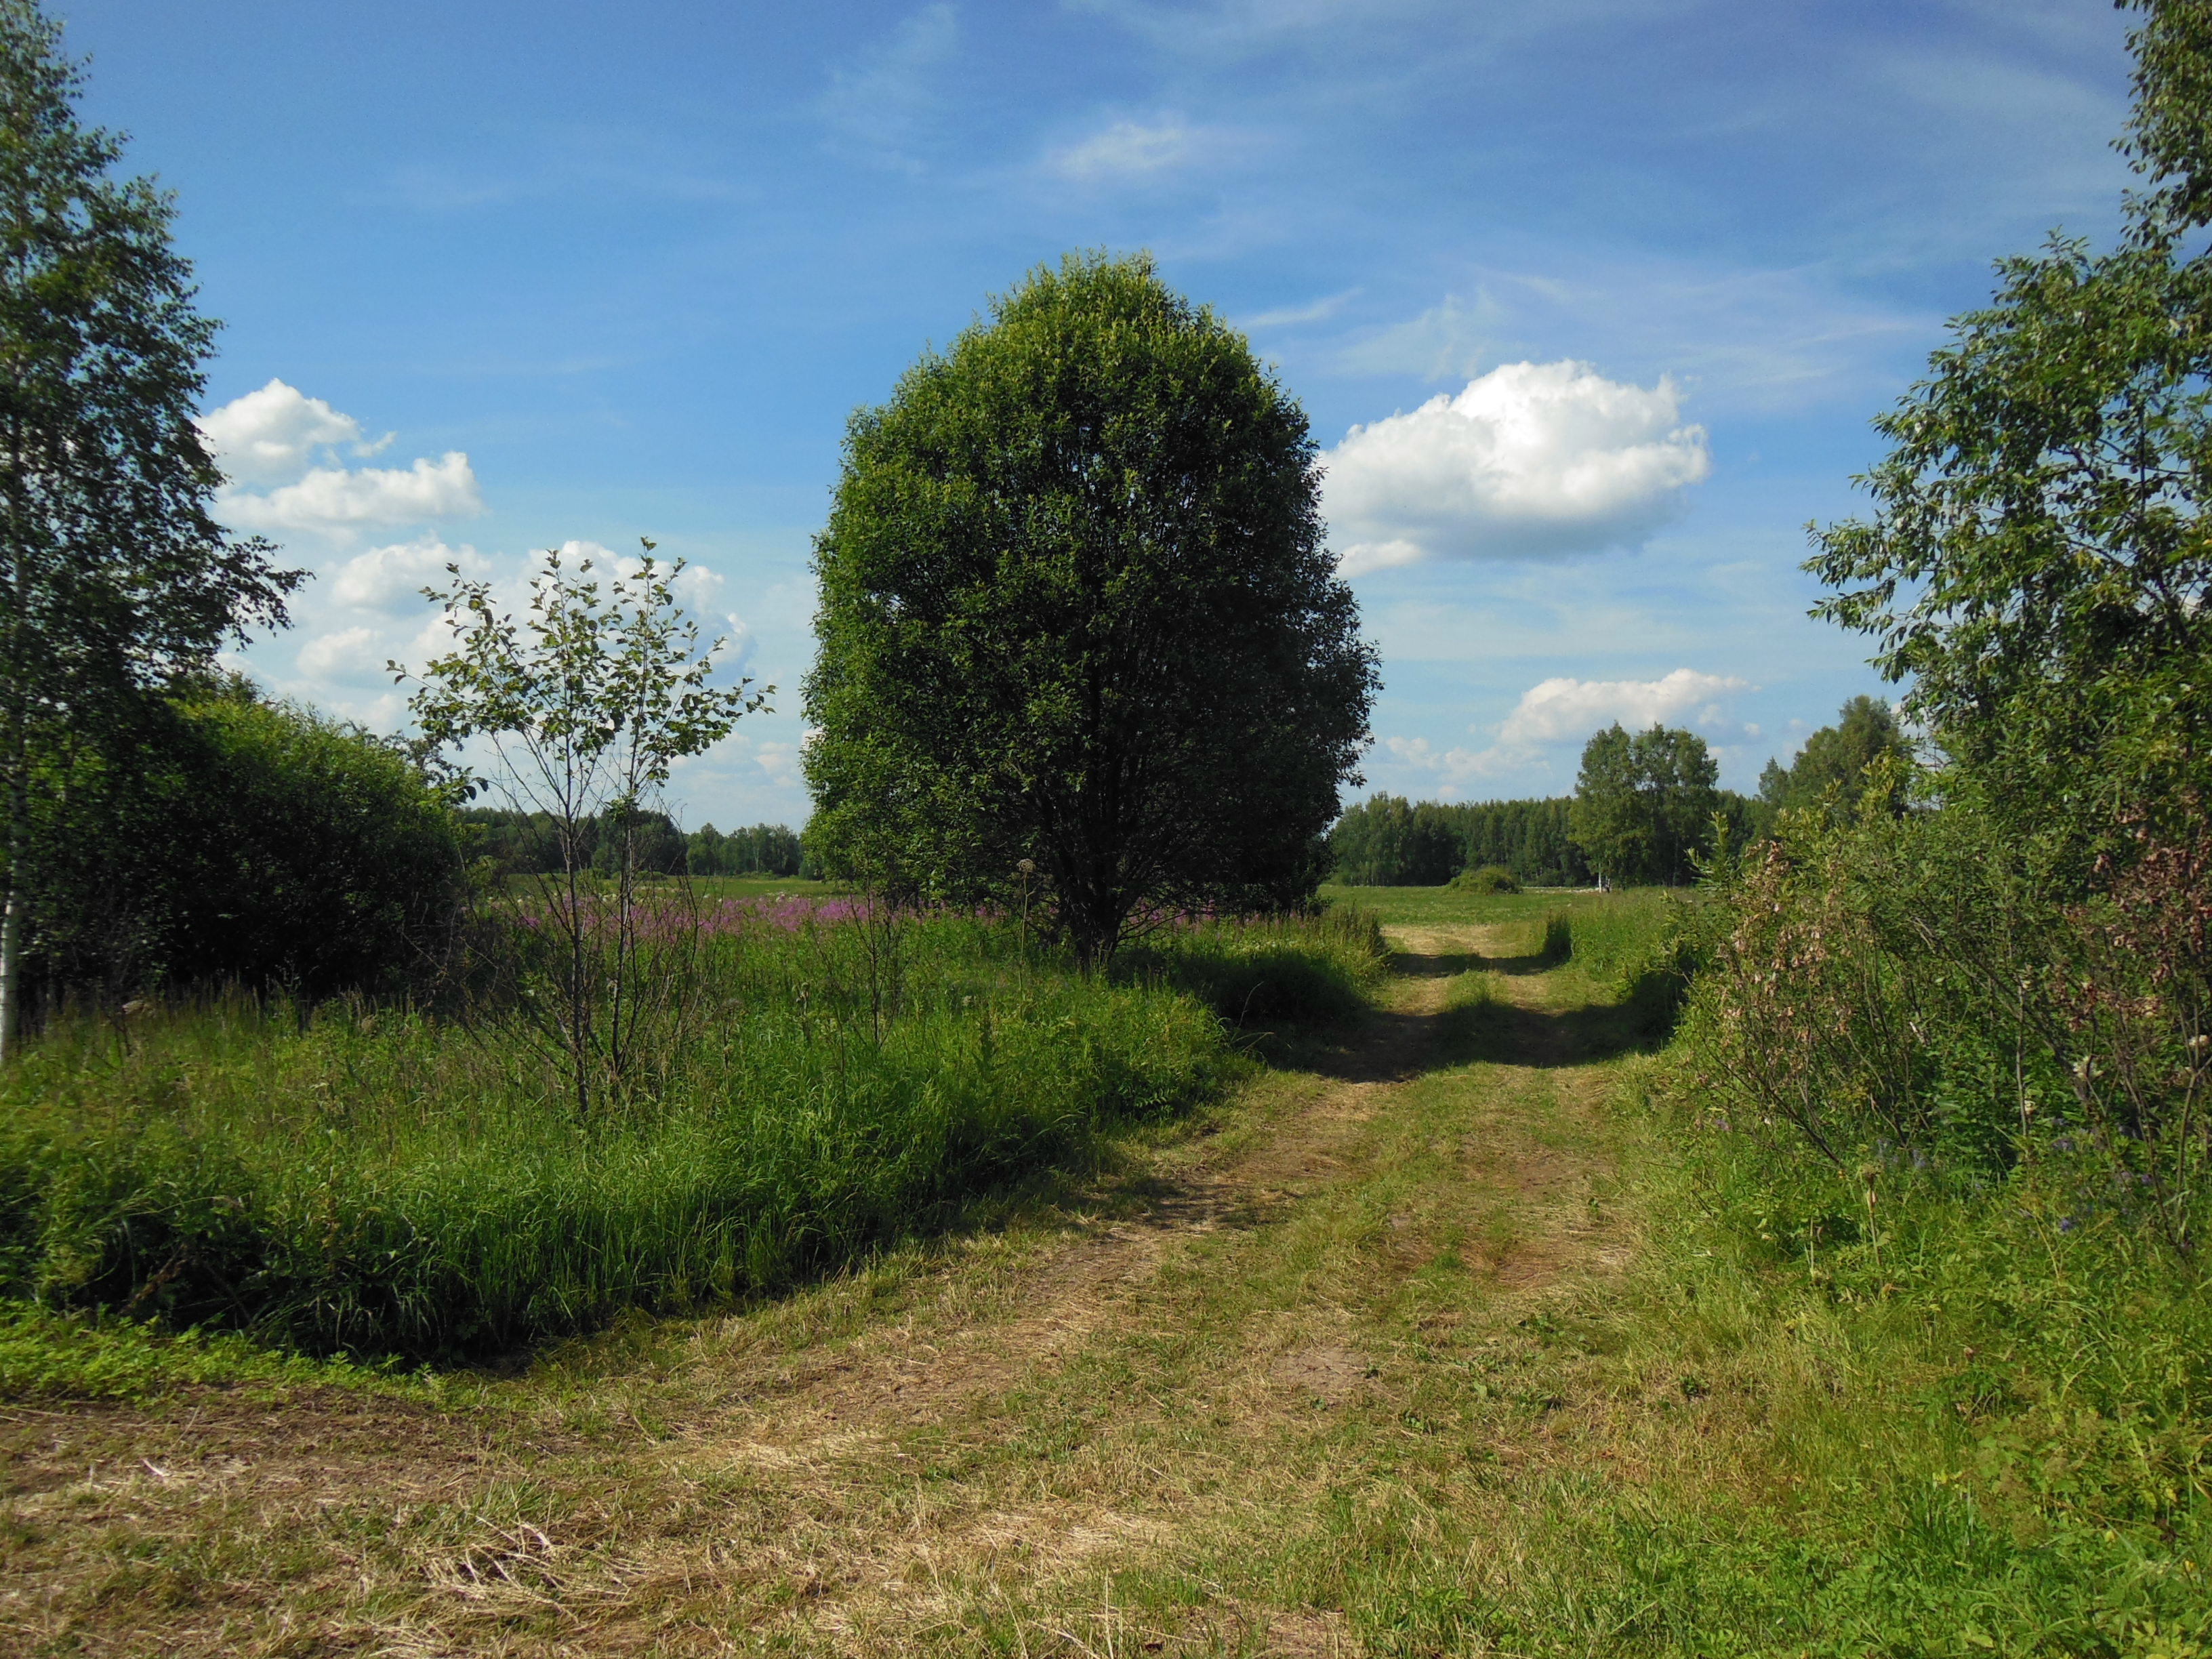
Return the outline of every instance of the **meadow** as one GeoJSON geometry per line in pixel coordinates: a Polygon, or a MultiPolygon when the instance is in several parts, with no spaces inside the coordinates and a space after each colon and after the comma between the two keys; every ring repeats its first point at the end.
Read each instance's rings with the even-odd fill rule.
{"type": "MultiPolygon", "coordinates": [[[[410,1375],[301,1354],[340,1348],[285,1303],[221,1316],[251,1335],[156,1334],[173,1245],[96,1297],[64,1278],[0,1321],[0,1388],[44,1401],[14,1430],[20,1468],[185,1467],[222,1454],[228,1399],[271,1401],[314,1448],[297,1467],[276,1443],[265,1489],[118,1473],[88,1508],[10,1507],[9,1568],[77,1626],[0,1612],[0,1629],[228,1652],[312,1621],[427,1650],[577,1653],[658,1642],[843,1653],[2111,1655],[2175,1659],[2210,1650],[2211,1326],[2202,1262],[2148,1234],[2065,1149],[1994,1170],[1893,1155],[1842,1170],[1770,1128],[1723,1121],[1705,1082],[1727,894],[1510,895],[1359,889],[1395,925],[1382,974],[1370,914],[1176,930],[1088,982],[972,919],[916,923],[905,1009],[876,1041],[850,924],[747,935],[721,965],[739,1038],[791,1070],[701,1064],[659,1112],[595,1142],[544,1112],[440,1139],[422,1121],[495,1088],[476,1050],[355,1014],[178,1009],[151,1027],[59,1033],[39,1060],[76,1091],[71,1142],[23,1178],[82,1192],[101,1152],[100,1110],[153,1144],[195,1125],[259,1183],[203,1186],[295,1218],[261,1230],[335,1285],[386,1283],[313,1228],[440,1194],[406,1213],[456,1261],[511,1231],[503,1267],[559,1311],[506,1314],[532,1351],[472,1367],[466,1340],[399,1346],[447,1363],[410,1375]],[[450,1467],[444,1423],[484,1462],[454,1497],[392,1505],[386,1489],[450,1467]],[[335,1206],[284,1195],[316,1170],[314,1130],[367,1171],[335,1206]],[[347,1078],[382,1114],[338,1127],[294,1106],[347,1078]],[[728,1175],[740,1158],[766,1161],[798,1196],[771,1209],[728,1175]],[[816,1048],[766,1040],[809,984],[816,1048]],[[88,1397],[121,1413],[45,1441],[56,1407],[88,1397]],[[716,1230],[783,1248],[763,1266],[696,1245],[716,1230]],[[427,1443],[398,1473],[377,1462],[391,1437],[427,1443]],[[1266,1044],[1256,1006],[1297,1042],[1266,1044]]],[[[185,1190],[181,1164],[144,1157],[102,1235],[50,1202],[42,1239],[109,1238],[185,1190]]]]}
{"type": "Polygon", "coordinates": [[[582,1112],[542,1030],[493,1001],[437,1012],[338,1000],[309,1008],[233,995],[146,1008],[124,1019],[61,1019],[0,1082],[0,1286],[42,1305],[243,1332],[307,1352],[447,1360],[519,1351],[633,1311],[673,1312],[775,1291],[903,1236],[943,1226],[980,1197],[1033,1170],[1080,1164],[1107,1126],[1176,1114],[1215,1094],[1243,1067],[1235,1039],[1258,1018],[1316,1018],[1352,1011],[1378,958],[1370,933],[1318,921],[1191,926],[1154,941],[1110,976],[1082,977],[1012,926],[984,918],[927,915],[871,923],[859,902],[763,884],[752,898],[712,893],[696,951],[679,963],[684,1017],[648,1032],[635,1082],[582,1112]]]}

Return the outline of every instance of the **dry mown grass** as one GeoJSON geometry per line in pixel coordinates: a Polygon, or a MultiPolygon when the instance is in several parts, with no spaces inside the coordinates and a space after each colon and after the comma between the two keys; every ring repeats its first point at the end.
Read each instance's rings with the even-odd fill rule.
{"type": "Polygon", "coordinates": [[[8,1410],[0,1648],[27,1653],[586,1655],[738,1651],[1348,1654],[1418,1633],[1423,1576],[1476,1583],[1522,1547],[1529,1483],[1564,1469],[1633,1480],[1650,1461],[1651,1395],[1559,1338],[1550,1310],[1619,1268],[1628,1235],[1607,1196],[1606,1068],[1565,1052],[1559,975],[1492,974],[1484,1054],[1518,1044],[1538,1065],[1458,1064],[1471,962],[1511,958],[1518,934],[1429,930],[1414,940],[1391,1007],[1315,1071],[1271,1076],[1206,1133],[1140,1152],[1115,1177],[997,1232],[900,1255],[773,1306],[725,1319],[626,1328],[548,1356],[521,1377],[450,1382],[437,1400],[296,1392],[272,1404],[199,1389],[134,1409],[8,1410]]]}

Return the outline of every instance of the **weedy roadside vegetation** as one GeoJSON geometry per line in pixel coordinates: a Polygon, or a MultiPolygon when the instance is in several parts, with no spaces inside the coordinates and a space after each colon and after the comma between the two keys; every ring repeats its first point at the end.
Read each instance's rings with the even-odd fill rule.
{"type": "Polygon", "coordinates": [[[1949,810],[1832,823],[1813,813],[1785,815],[1779,839],[1670,907],[1577,911],[1566,920],[1576,962],[1612,975],[1625,1010],[1680,1022],[1667,1050],[1627,1072],[1628,1179],[1642,1190],[1644,1250],[1624,1281],[1566,1303],[1551,1346],[1582,1378],[1640,1474],[1626,1484],[1555,1478],[1521,1532],[1518,1565],[1485,1571],[1467,1628],[1529,1650],[1686,1652],[2191,1654],[2212,1650],[2212,1288],[2202,1249],[2206,915],[2201,848],[2148,844],[2098,899],[2059,902],[1972,812],[1949,810]]]}
{"type": "Polygon", "coordinates": [[[148,1010],[128,1020],[58,1020],[0,1085],[0,1278],[9,1295],[49,1307],[247,1332],[306,1353],[444,1359],[498,1354],[597,1326],[626,1310],[677,1311],[775,1290],[902,1236],[944,1225],[979,1194],[1048,1164],[1080,1165],[1103,1127],[1183,1111],[1240,1071],[1228,1029],[1240,1017],[1326,1017],[1353,1006],[1375,964],[1371,933],[1342,920],[1207,923],[1164,930],[1125,973],[1084,975],[1009,925],[985,917],[865,915],[854,900],[716,901],[681,958],[684,1018],[656,1024],[629,1088],[580,1114],[562,1055],[493,1006],[458,1014],[337,1001],[309,1010],[234,995],[148,1010]]]}

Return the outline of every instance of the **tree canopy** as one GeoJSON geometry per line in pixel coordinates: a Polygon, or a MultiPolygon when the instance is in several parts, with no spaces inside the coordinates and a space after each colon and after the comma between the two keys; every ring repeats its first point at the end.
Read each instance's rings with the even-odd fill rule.
{"type": "Polygon", "coordinates": [[[0,931],[0,1050],[13,1030],[25,933],[25,897],[39,850],[32,845],[33,756],[41,728],[64,726],[75,734],[126,714],[135,701],[177,673],[205,667],[222,642],[258,623],[280,623],[298,573],[276,569],[266,543],[231,539],[208,511],[222,480],[193,420],[215,325],[196,313],[191,269],[169,244],[173,205],[146,180],[111,178],[121,146],[111,134],[78,124],[79,71],[59,51],[58,30],[30,0],[0,0],[0,801],[9,897],[0,931]]]}
{"type": "Polygon", "coordinates": [[[1924,380],[1875,425],[1893,447],[1864,478],[1875,512],[1817,530],[1810,568],[1834,590],[1817,612],[1875,637],[1876,665],[1907,687],[1903,708],[1923,721],[1950,763],[1948,789],[1975,793],[2081,880],[2147,817],[2202,811],[2212,704],[2212,538],[2204,514],[2212,483],[2212,262],[2179,252],[2184,234],[2212,220],[2212,175],[2204,166],[2212,121],[2212,13],[2198,0],[2138,0],[2136,106],[2124,147],[2154,186],[2131,200],[2126,244],[2101,255],[2079,240],[2054,239],[2039,255],[2002,260],[1993,303],[1959,319],[1924,380]]]}
{"type": "Polygon", "coordinates": [[[1617,884],[1686,882],[1694,878],[1692,855],[1708,847],[1713,815],[1722,807],[1716,763],[1703,739],[1690,731],[1657,726],[1632,736],[1617,723],[1591,736],[1583,751],[1570,822],[1570,836],[1600,877],[1617,884]]]}
{"type": "Polygon", "coordinates": [[[1161,914],[1188,908],[1280,906],[1310,896],[1326,858],[1321,840],[1366,738],[1376,665],[1322,539],[1315,448],[1304,413],[1231,327],[1163,285],[1149,258],[1095,254],[1034,271],[943,352],[925,354],[882,405],[854,415],[830,523],[816,542],[820,653],[805,693],[815,738],[805,761],[817,808],[807,839],[826,867],[901,892],[966,901],[1012,896],[1024,859],[1036,867],[1045,917],[1086,961],[1099,959],[1161,914]]]}
{"type": "Polygon", "coordinates": [[[1831,804],[1838,813],[1847,816],[1856,807],[1869,781],[1867,769],[1884,756],[1905,760],[1911,749],[1888,704],[1878,698],[1859,695],[1842,705],[1836,725],[1822,727],[1812,733],[1790,767],[1771,759],[1760,777],[1760,800],[1775,808],[1812,808],[1831,804]]]}

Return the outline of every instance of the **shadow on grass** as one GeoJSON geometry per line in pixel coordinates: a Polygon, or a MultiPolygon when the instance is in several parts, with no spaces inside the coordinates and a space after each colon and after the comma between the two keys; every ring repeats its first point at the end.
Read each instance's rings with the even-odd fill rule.
{"type": "Polygon", "coordinates": [[[1562,1011],[1539,1010],[1498,1002],[1483,1002],[1447,1011],[1435,1017],[1444,1028],[1440,1046],[1452,1064],[1498,1063],[1549,1069],[1597,1063],[1629,1054],[1654,1052],[1665,1043],[1665,1030],[1655,1030],[1648,1012],[1632,1003],[1597,1004],[1562,1011]]]}
{"type": "MultiPolygon", "coordinates": [[[[1489,1062],[1551,1068],[1588,1064],[1662,1047],[1670,1033],[1679,996],[1672,987],[1654,977],[1637,982],[1620,1000],[1553,1012],[1487,1000],[1426,1014],[1378,1010],[1363,1026],[1358,1041],[1308,1058],[1312,1069],[1346,1081],[1401,1081],[1441,1066],[1489,1062]]],[[[1512,957],[1486,957],[1477,953],[1396,954],[1393,971],[1415,979],[1453,978],[1475,970],[1519,977],[1550,971],[1569,960],[1567,932],[1563,926],[1548,928],[1543,950],[1512,957]]]]}

